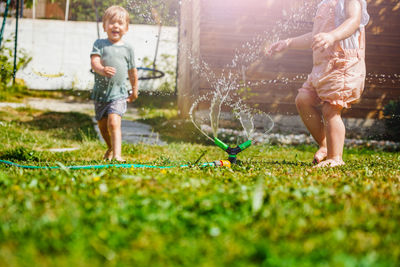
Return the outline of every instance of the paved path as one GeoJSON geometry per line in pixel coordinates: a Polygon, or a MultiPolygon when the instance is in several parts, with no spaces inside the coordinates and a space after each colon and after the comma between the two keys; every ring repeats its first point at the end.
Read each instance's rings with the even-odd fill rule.
{"type": "MultiPolygon", "coordinates": [[[[13,108],[24,107],[31,107],[35,109],[62,112],[80,112],[85,113],[93,117],[95,129],[100,139],[104,142],[101,136],[96,122],[94,118],[93,104],[91,102],[85,103],[70,101],[51,99],[44,99],[33,98],[27,99],[26,103],[0,103],[0,108],[8,106],[13,108]]],[[[166,143],[160,139],[159,134],[152,130],[151,126],[138,122],[132,121],[139,118],[140,118],[136,108],[129,107],[127,112],[124,120],[122,120],[122,141],[128,143],[142,143],[160,145],[165,145],[166,143]]]]}

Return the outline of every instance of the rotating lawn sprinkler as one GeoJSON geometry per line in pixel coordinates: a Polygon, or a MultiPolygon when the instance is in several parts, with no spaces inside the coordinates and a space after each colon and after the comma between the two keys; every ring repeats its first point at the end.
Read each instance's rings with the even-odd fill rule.
{"type": "Polygon", "coordinates": [[[232,164],[236,164],[237,162],[237,154],[238,154],[247,148],[251,145],[251,140],[247,140],[247,141],[235,147],[231,147],[216,137],[214,137],[214,143],[223,150],[228,153],[228,161],[232,164]]]}

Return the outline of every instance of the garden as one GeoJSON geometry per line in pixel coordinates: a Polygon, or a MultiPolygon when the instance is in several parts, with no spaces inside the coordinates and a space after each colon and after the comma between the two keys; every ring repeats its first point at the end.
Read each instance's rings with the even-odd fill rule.
{"type": "MultiPolygon", "coordinates": [[[[312,159],[317,147],[314,143],[255,142],[237,155],[238,163],[220,167],[215,163],[228,158],[227,153],[213,143],[186,117],[181,115],[174,83],[169,80],[160,85],[162,89],[155,92],[141,91],[138,99],[127,108],[136,112],[129,120],[149,125],[166,144],[155,144],[122,142],[122,154],[127,162],[105,161],[101,158],[107,147],[96,132],[93,111],[73,110],[64,112],[43,108],[35,108],[26,103],[32,99],[73,103],[88,103],[90,92],[75,90],[31,90],[18,78],[13,83],[12,48],[1,47],[0,96],[0,266],[350,266],[400,266],[400,156],[398,143],[400,102],[392,101],[383,108],[387,130],[383,132],[376,144],[389,142],[395,146],[371,145],[372,140],[345,145],[343,158],[346,165],[330,168],[313,168],[312,159]]],[[[33,59],[21,51],[16,69],[22,69],[33,59]]],[[[220,139],[232,146],[237,145],[230,135],[220,139]]],[[[82,11],[83,16],[93,16],[82,11]]]]}
{"type": "Polygon", "coordinates": [[[95,136],[91,116],[75,112],[59,113],[24,108],[1,108],[0,115],[0,158],[25,165],[56,166],[61,168],[33,170],[4,165],[0,165],[0,228],[0,264],[4,266],[24,266],[34,263],[41,266],[102,265],[177,266],[219,266],[223,265],[248,266],[395,266],[399,263],[400,251],[399,209],[400,199],[400,153],[381,151],[365,147],[345,149],[346,166],[329,169],[313,169],[310,161],[315,147],[308,145],[295,146],[263,144],[252,146],[240,154],[241,163],[230,167],[200,167],[199,163],[226,159],[226,153],[203,140],[198,140],[196,129],[176,118],[176,105],[167,107],[153,107],[141,118],[157,124],[165,122],[165,135],[169,140],[168,145],[123,144],[123,152],[128,163],[146,164],[156,166],[178,166],[185,164],[190,166],[164,169],[150,168],[115,168],[80,170],[71,170],[65,167],[71,165],[92,165],[105,164],[99,158],[99,152],[106,148],[95,136]],[[79,147],[75,151],[51,152],[55,147],[79,147]]]}

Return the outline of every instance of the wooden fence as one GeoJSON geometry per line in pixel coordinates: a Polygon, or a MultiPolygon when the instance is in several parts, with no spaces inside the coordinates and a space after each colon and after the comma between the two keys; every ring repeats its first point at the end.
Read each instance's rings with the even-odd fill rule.
{"type": "MultiPolygon", "coordinates": [[[[298,0],[183,0],[181,7],[180,29],[179,41],[178,104],[182,115],[187,115],[194,99],[211,90],[210,85],[193,68],[192,58],[200,58],[207,62],[213,72],[221,73],[227,64],[231,62],[238,50],[245,44],[252,41],[256,37],[282,30],[281,38],[298,35],[311,31],[313,25],[312,20],[315,9],[309,9],[300,16],[295,16],[292,23],[297,25],[291,30],[279,29],[279,20],[282,25],[288,25],[289,21],[284,21],[284,13],[288,14],[291,9],[296,9],[296,5],[305,4],[298,0]]],[[[369,0],[368,5],[368,11],[371,17],[370,23],[366,27],[367,46],[366,51],[367,79],[365,89],[360,101],[344,112],[344,117],[363,118],[381,118],[384,105],[391,100],[400,99],[400,0],[369,0]]],[[[293,115],[297,113],[294,101],[297,91],[305,80],[312,67],[311,51],[293,51],[288,52],[278,59],[269,60],[260,56],[259,61],[247,71],[246,78],[252,81],[270,80],[274,82],[252,87],[251,91],[256,96],[248,98],[247,103],[256,104],[259,109],[276,114],[284,114],[293,115]]]]}

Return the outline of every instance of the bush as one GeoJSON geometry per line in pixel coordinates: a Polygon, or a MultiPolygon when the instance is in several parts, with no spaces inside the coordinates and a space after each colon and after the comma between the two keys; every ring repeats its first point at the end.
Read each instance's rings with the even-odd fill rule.
{"type": "Polygon", "coordinates": [[[397,101],[390,101],[384,108],[384,112],[385,120],[384,118],[386,128],[386,132],[389,138],[394,141],[400,141],[400,99],[397,101]]]}
{"type": "MultiPolygon", "coordinates": [[[[4,41],[4,45],[0,49],[0,89],[2,90],[11,89],[15,90],[15,88],[10,88],[17,86],[11,84],[13,79],[13,71],[14,65],[13,60],[14,54],[14,50],[7,44],[11,42],[11,38],[4,41]]],[[[22,69],[27,66],[27,65],[32,59],[25,51],[20,49],[17,54],[17,59],[16,70],[22,69]]]]}
{"type": "MultiPolygon", "coordinates": [[[[163,93],[167,95],[175,92],[176,84],[176,57],[172,55],[165,54],[161,54],[159,60],[157,60],[157,65],[156,69],[160,70],[164,72],[165,76],[161,78],[162,83],[155,79],[148,80],[146,81],[142,81],[141,86],[142,89],[155,88],[159,92],[163,93]]],[[[149,57],[144,57],[141,67],[152,68],[154,67],[153,63],[153,59],[147,58],[149,57]]],[[[144,74],[151,75],[154,73],[148,72],[144,74]]],[[[139,72],[139,78],[141,75],[139,72]]]]}

